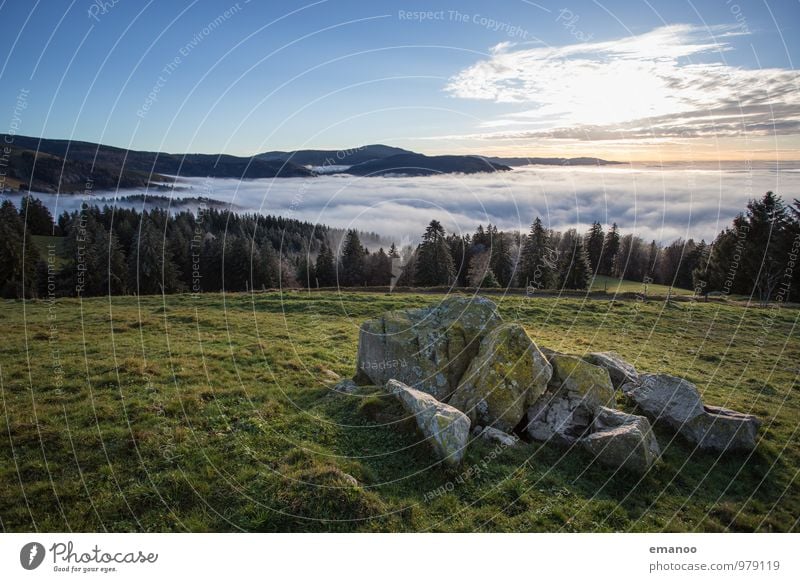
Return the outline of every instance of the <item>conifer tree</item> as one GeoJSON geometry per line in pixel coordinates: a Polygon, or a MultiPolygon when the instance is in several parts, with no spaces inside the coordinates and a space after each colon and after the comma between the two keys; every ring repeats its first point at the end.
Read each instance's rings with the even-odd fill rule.
{"type": "Polygon", "coordinates": [[[318,283],[320,287],[330,287],[336,285],[336,269],[334,257],[331,249],[327,242],[323,240],[321,248],[316,260],[315,270],[318,283]]]}
{"type": "Polygon", "coordinates": [[[0,294],[6,298],[17,298],[25,296],[30,296],[36,291],[36,266],[39,261],[39,253],[30,240],[30,236],[11,201],[5,200],[0,206],[0,294]]]}
{"type": "Polygon", "coordinates": [[[570,229],[564,235],[562,242],[562,247],[559,254],[559,269],[560,287],[566,289],[587,289],[591,276],[591,270],[583,239],[574,229],[570,229]]]}
{"type": "Polygon", "coordinates": [[[29,193],[20,201],[20,218],[26,223],[27,228],[31,235],[39,235],[50,236],[54,235],[54,223],[53,218],[49,210],[40,199],[34,197],[29,193]]]}
{"type": "Polygon", "coordinates": [[[752,200],[748,203],[745,218],[747,229],[745,249],[742,259],[743,272],[746,278],[753,283],[752,292],[765,305],[775,296],[778,286],[785,274],[792,242],[789,214],[780,197],[769,191],[759,200],[752,200]]]}
{"type": "Polygon", "coordinates": [[[469,255],[470,239],[469,235],[460,236],[454,232],[447,237],[447,242],[453,263],[455,274],[455,284],[462,287],[467,285],[467,281],[469,262],[469,255]]]}
{"type": "Polygon", "coordinates": [[[550,235],[543,225],[541,220],[538,216],[532,223],[530,233],[526,236],[522,246],[520,268],[518,276],[518,286],[523,287],[531,287],[539,289],[552,287],[556,282],[555,271],[557,263],[555,250],[550,247],[550,235]]]}
{"type": "Polygon", "coordinates": [[[613,223],[612,226],[606,234],[604,244],[599,273],[606,276],[615,276],[616,264],[620,246],[620,234],[616,223],[613,223]]]}
{"type": "Polygon", "coordinates": [[[432,220],[426,229],[417,251],[415,279],[416,284],[422,286],[431,286],[448,285],[452,283],[455,273],[451,254],[446,239],[444,228],[438,220],[432,220]]]}
{"type": "Polygon", "coordinates": [[[597,273],[603,256],[604,238],[604,234],[602,226],[599,222],[594,221],[586,237],[586,248],[592,273],[597,273]]]}
{"type": "Polygon", "coordinates": [[[347,231],[343,247],[341,261],[341,270],[339,280],[340,284],[344,286],[363,286],[365,281],[364,274],[364,268],[365,250],[360,241],[358,233],[354,228],[347,231]]]}
{"type": "Polygon", "coordinates": [[[510,252],[510,244],[505,234],[501,232],[498,233],[495,227],[492,237],[491,257],[490,266],[492,272],[499,286],[506,287],[510,285],[514,275],[514,264],[510,252]]]}

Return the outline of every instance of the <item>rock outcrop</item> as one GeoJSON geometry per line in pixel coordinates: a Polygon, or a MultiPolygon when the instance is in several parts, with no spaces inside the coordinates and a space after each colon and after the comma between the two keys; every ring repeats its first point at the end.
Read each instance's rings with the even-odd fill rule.
{"type": "Polygon", "coordinates": [[[642,374],[615,352],[595,352],[583,358],[557,352],[536,345],[520,324],[503,324],[494,303],[484,298],[453,296],[433,307],[390,312],[364,323],[360,329],[356,381],[340,381],[331,390],[350,395],[358,390],[356,384],[382,386],[399,400],[440,459],[447,465],[458,465],[464,456],[473,424],[475,437],[511,446],[520,443],[519,435],[538,441],[583,448],[608,467],[642,473],[648,471],[660,457],[660,449],[648,418],[681,434],[700,448],[713,451],[752,450],[757,442],[759,423],[757,417],[704,404],[696,387],[687,380],[664,374],[642,374]],[[616,388],[621,390],[647,417],[615,410],[616,388]]]}
{"type": "Polygon", "coordinates": [[[691,434],[690,440],[696,441],[701,448],[722,452],[727,451],[749,451],[754,450],[757,444],[760,421],[756,416],[710,405],[704,405],[704,414],[689,425],[688,430],[691,434]]]}
{"type": "Polygon", "coordinates": [[[527,408],[543,394],[553,374],[552,367],[521,325],[510,323],[495,328],[482,340],[478,352],[463,377],[461,382],[447,403],[467,414],[473,422],[492,427],[505,432],[511,432],[524,416],[527,408]]]}
{"type": "Polygon", "coordinates": [[[446,465],[455,466],[459,464],[463,458],[469,438],[470,420],[464,413],[446,404],[439,401],[431,395],[412,388],[396,380],[389,380],[386,385],[386,390],[398,399],[406,411],[414,417],[421,432],[426,438],[436,454],[446,465]]]}
{"type": "Polygon", "coordinates": [[[579,396],[589,408],[594,409],[599,406],[607,406],[615,400],[614,388],[607,370],[587,362],[575,356],[560,354],[554,354],[550,359],[553,369],[553,379],[554,383],[573,395],[579,396]]]}
{"type": "Polygon", "coordinates": [[[526,433],[535,440],[544,441],[553,441],[558,444],[569,445],[573,444],[587,432],[599,408],[605,406],[613,406],[615,399],[614,391],[608,372],[603,368],[596,366],[576,357],[552,352],[550,359],[553,369],[553,375],[547,390],[528,410],[526,433]]]}
{"type": "Polygon", "coordinates": [[[608,372],[613,385],[617,389],[621,388],[624,384],[632,382],[638,382],[639,376],[634,366],[623,359],[618,353],[610,352],[597,352],[589,354],[586,359],[593,364],[605,368],[608,372]]]}
{"type": "Polygon", "coordinates": [[[728,409],[704,405],[696,386],[687,380],[666,374],[642,374],[638,383],[629,383],[622,387],[626,395],[633,400],[642,411],[656,422],[669,426],[699,448],[722,452],[730,450],[752,450],[756,446],[759,421],[755,416],[736,412],[728,409]]]}
{"type": "Polygon", "coordinates": [[[604,407],[599,407],[590,428],[590,433],[580,440],[580,445],[595,456],[598,462],[617,469],[624,469],[641,474],[646,472],[660,457],[660,448],[647,418],[604,407]]]}
{"type": "Polygon", "coordinates": [[[435,307],[388,312],[379,318],[367,321],[360,327],[356,383],[383,385],[390,379],[396,379],[414,388],[430,394],[439,400],[445,400],[453,393],[478,350],[481,340],[502,322],[493,302],[481,297],[447,297],[435,307]]]}

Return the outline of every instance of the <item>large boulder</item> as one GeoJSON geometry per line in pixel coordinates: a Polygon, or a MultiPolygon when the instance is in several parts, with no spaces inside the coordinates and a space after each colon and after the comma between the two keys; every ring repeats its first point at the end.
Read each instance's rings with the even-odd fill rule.
{"type": "Polygon", "coordinates": [[[408,413],[414,416],[418,427],[430,444],[438,457],[446,464],[450,466],[457,466],[463,458],[469,438],[470,420],[465,414],[455,408],[439,401],[431,395],[412,388],[396,380],[389,380],[386,385],[386,390],[397,398],[408,413]]]}
{"type": "Polygon", "coordinates": [[[647,418],[600,406],[591,425],[591,433],[580,440],[580,445],[595,456],[598,462],[617,469],[624,469],[643,474],[660,458],[660,448],[647,418]]]}
{"type": "Polygon", "coordinates": [[[581,398],[587,407],[593,410],[600,406],[606,406],[613,405],[615,398],[614,389],[608,371],[603,368],[589,363],[577,357],[563,354],[554,354],[550,357],[550,361],[553,366],[553,382],[571,394],[581,398]]]}
{"type": "Polygon", "coordinates": [[[439,400],[446,400],[458,386],[461,378],[478,351],[481,340],[502,322],[493,301],[480,297],[450,296],[434,307],[387,312],[379,318],[367,321],[360,327],[356,381],[361,384],[384,385],[389,379],[396,379],[414,388],[430,394],[439,400]]]}
{"type": "Polygon", "coordinates": [[[529,406],[543,394],[553,374],[552,367],[521,325],[510,322],[495,328],[482,340],[478,353],[462,378],[461,383],[447,403],[466,413],[474,423],[491,426],[501,431],[510,432],[519,424],[529,406]]]}
{"type": "Polygon", "coordinates": [[[755,448],[760,421],[754,416],[722,408],[704,405],[698,390],[694,384],[684,379],[665,374],[642,374],[638,383],[629,383],[622,387],[625,394],[632,399],[641,410],[655,421],[669,426],[699,448],[721,452],[729,450],[751,450],[755,448]]]}
{"type": "Polygon", "coordinates": [[[714,406],[704,405],[704,414],[696,418],[688,424],[684,433],[689,435],[690,440],[697,443],[700,448],[721,452],[726,451],[752,451],[757,444],[760,421],[756,416],[714,406]]]}
{"type": "Polygon", "coordinates": [[[703,402],[695,385],[684,379],[666,374],[642,374],[638,383],[629,383],[623,386],[623,390],[628,397],[632,399],[644,413],[658,421],[667,424],[676,430],[680,430],[686,423],[703,414],[703,402]]]}
{"type": "Polygon", "coordinates": [[[576,357],[552,352],[550,359],[553,369],[553,375],[547,390],[528,410],[526,431],[531,438],[542,441],[553,441],[559,444],[571,445],[587,433],[598,409],[605,406],[613,407],[615,400],[614,390],[608,372],[603,368],[596,366],[576,357]]]}
{"type": "Polygon", "coordinates": [[[597,352],[589,354],[586,359],[593,364],[605,368],[608,372],[614,388],[621,388],[624,384],[638,382],[639,375],[633,365],[624,360],[618,353],[610,352],[597,352]]]}

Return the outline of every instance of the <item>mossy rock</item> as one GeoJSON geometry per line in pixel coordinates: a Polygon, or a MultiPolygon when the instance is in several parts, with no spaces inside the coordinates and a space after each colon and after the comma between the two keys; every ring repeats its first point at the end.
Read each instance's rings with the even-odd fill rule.
{"type": "Polygon", "coordinates": [[[478,350],[480,342],[489,332],[502,323],[494,302],[481,297],[452,296],[433,307],[388,312],[376,319],[366,321],[360,328],[356,379],[358,383],[384,385],[389,379],[396,379],[414,388],[432,395],[439,400],[445,400],[452,394],[478,350]]]}
{"type": "Polygon", "coordinates": [[[415,420],[419,429],[429,443],[435,453],[443,462],[445,466],[452,467],[459,465],[464,456],[469,438],[470,420],[465,414],[453,407],[437,400],[431,395],[412,388],[396,380],[390,380],[386,386],[387,391],[397,399],[403,407],[415,420]]]}
{"type": "Polygon", "coordinates": [[[468,415],[474,424],[494,427],[505,432],[511,432],[519,423],[529,406],[543,394],[553,373],[552,367],[521,325],[510,323],[495,328],[483,339],[477,356],[473,359],[458,388],[447,403],[468,415]]]}
{"type": "Polygon", "coordinates": [[[602,406],[615,408],[615,398],[614,389],[608,371],[604,368],[589,363],[575,356],[560,354],[552,354],[549,360],[553,366],[553,375],[552,380],[563,392],[567,392],[571,398],[579,397],[587,408],[593,411],[602,406]]]}

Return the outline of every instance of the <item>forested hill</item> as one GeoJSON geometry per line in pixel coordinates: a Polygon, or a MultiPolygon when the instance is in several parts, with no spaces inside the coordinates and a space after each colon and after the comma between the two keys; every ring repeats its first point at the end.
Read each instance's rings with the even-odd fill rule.
{"type": "Polygon", "coordinates": [[[90,181],[94,190],[145,187],[149,182],[166,180],[165,175],[192,177],[240,178],[307,177],[315,175],[311,170],[290,161],[272,160],[218,154],[176,154],[130,150],[94,143],[0,134],[0,138],[9,148],[10,153],[5,156],[6,175],[19,189],[43,192],[83,192],[90,181]]]}
{"type": "Polygon", "coordinates": [[[400,148],[376,144],[338,150],[317,150],[271,151],[256,155],[258,159],[289,161],[297,164],[313,166],[353,165],[373,160],[380,159],[399,154],[413,154],[413,152],[400,148]]]}
{"type": "Polygon", "coordinates": [[[318,175],[311,167],[344,167],[344,172],[362,176],[369,175],[402,174],[415,176],[448,173],[494,172],[511,168],[473,156],[428,156],[380,144],[359,147],[347,150],[301,150],[289,152],[276,151],[245,157],[222,154],[178,154],[132,150],[87,142],[29,137],[17,135],[0,134],[0,138],[6,147],[0,160],[5,179],[0,188],[14,190],[65,194],[96,190],[143,188],[153,183],[169,181],[168,176],[251,179],[263,178],[312,177],[318,175]]]}
{"type": "Polygon", "coordinates": [[[507,166],[492,162],[478,156],[454,156],[450,155],[430,156],[414,153],[405,153],[368,161],[354,165],[347,169],[347,173],[360,176],[393,175],[416,176],[425,176],[441,174],[456,173],[470,174],[477,173],[505,171],[512,170],[507,166]]]}

